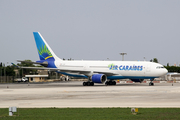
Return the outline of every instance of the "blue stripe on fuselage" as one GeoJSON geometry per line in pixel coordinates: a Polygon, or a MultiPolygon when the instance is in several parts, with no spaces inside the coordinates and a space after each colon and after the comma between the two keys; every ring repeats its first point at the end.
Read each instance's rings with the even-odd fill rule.
{"type": "Polygon", "coordinates": [[[107,76],[107,79],[113,80],[122,79],[153,79],[158,77],[150,76],[145,76],[147,77],[143,76],[107,76]]]}

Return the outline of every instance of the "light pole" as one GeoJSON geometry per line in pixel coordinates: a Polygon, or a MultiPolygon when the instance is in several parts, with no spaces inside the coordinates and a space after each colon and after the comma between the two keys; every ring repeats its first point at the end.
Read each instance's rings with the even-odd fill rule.
{"type": "Polygon", "coordinates": [[[3,68],[1,66],[1,84],[2,82],[2,72],[3,68]]]}
{"type": "Polygon", "coordinates": [[[4,82],[6,82],[6,67],[4,63],[4,82]]]}
{"type": "Polygon", "coordinates": [[[124,55],[127,55],[127,53],[120,53],[121,56],[122,54],[122,61],[124,61],[124,55]]]}
{"type": "Polygon", "coordinates": [[[4,64],[4,72],[5,82],[7,82],[6,70],[6,66],[8,63],[8,62],[4,64]]]}

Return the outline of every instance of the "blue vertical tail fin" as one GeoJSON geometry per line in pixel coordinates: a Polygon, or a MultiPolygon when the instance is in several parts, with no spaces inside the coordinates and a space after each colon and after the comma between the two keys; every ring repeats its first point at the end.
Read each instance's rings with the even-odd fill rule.
{"type": "Polygon", "coordinates": [[[33,32],[37,48],[40,60],[44,60],[42,61],[46,60],[49,61],[47,60],[52,60],[52,61],[56,60],[60,60],[62,59],[58,58],[46,42],[39,32],[33,32]]]}

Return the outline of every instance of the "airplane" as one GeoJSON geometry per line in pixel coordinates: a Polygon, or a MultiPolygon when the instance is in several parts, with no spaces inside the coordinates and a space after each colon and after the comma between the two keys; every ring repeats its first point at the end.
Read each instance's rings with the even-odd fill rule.
{"type": "MultiPolygon", "coordinates": [[[[151,62],[145,61],[102,61],[82,60],[73,60],[71,61],[63,60],[56,56],[56,55],[53,51],[39,32],[33,32],[34,37],[36,44],[40,60],[31,63],[35,64],[39,64],[45,67],[22,67],[20,68],[37,69],[43,69],[54,70],[59,73],[69,76],[78,77],[88,78],[88,82],[83,82],[83,86],[93,86],[95,82],[96,83],[105,83],[105,85],[116,85],[116,84],[115,80],[122,79],[129,79],[135,82],[141,82],[145,79],[149,79],[152,81],[149,83],[149,87],[150,86],[154,85],[153,81],[154,79],[164,75],[168,72],[166,68],[162,65],[158,63],[151,62]]],[[[19,62],[27,62],[25,61],[20,61],[19,59],[19,62]]]]}

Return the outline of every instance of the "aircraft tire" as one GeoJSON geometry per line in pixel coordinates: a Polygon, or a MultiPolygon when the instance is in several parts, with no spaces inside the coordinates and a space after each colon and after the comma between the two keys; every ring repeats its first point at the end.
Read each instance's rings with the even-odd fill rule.
{"type": "Polygon", "coordinates": [[[155,83],[151,82],[150,81],[149,86],[154,86],[154,84],[155,83]]]}
{"type": "Polygon", "coordinates": [[[109,85],[109,82],[107,81],[106,80],[105,85],[109,85]]]}
{"type": "Polygon", "coordinates": [[[86,86],[87,85],[86,82],[83,82],[83,86],[86,86]]]}
{"type": "Polygon", "coordinates": [[[91,82],[87,82],[87,86],[91,86],[91,82]]]}
{"type": "Polygon", "coordinates": [[[117,82],[113,81],[113,85],[116,85],[116,83],[117,82]]]}
{"type": "Polygon", "coordinates": [[[94,82],[91,82],[91,86],[94,86],[94,82]]]}
{"type": "Polygon", "coordinates": [[[109,81],[109,85],[112,85],[114,83],[111,81],[109,81]]]}

